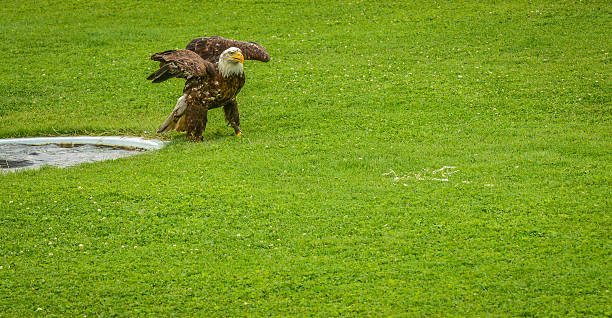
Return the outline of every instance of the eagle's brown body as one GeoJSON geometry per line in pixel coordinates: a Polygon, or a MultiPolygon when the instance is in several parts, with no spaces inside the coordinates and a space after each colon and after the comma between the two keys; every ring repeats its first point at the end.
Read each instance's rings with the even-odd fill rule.
{"type": "Polygon", "coordinates": [[[176,131],[186,131],[189,139],[197,140],[200,139],[207,122],[207,111],[214,108],[223,107],[226,119],[235,130],[236,134],[240,132],[240,124],[236,98],[237,95],[245,83],[245,77],[243,73],[241,76],[236,75],[227,77],[223,77],[218,71],[215,77],[208,78],[198,77],[194,77],[188,80],[183,91],[187,105],[185,113],[184,120],[177,122],[176,131]]]}
{"type": "Polygon", "coordinates": [[[185,78],[186,82],[183,92],[171,114],[159,128],[157,133],[163,133],[171,130],[186,131],[188,139],[198,141],[202,139],[202,133],[206,127],[208,110],[223,107],[226,119],[234,129],[236,134],[241,134],[239,116],[236,97],[245,83],[245,78],[242,65],[244,59],[253,59],[267,62],[270,58],[262,46],[253,42],[245,42],[232,40],[219,37],[197,38],[189,43],[186,50],[172,50],[154,54],[151,59],[160,62],[160,69],[153,73],[147,78],[155,83],[161,82],[173,77],[185,78]]]}

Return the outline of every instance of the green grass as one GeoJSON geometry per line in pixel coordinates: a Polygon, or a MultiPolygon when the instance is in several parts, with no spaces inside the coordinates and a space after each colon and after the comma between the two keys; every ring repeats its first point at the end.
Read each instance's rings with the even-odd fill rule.
{"type": "Polygon", "coordinates": [[[394,316],[610,316],[612,176],[611,4],[605,1],[368,2],[364,1],[303,2],[234,1],[221,3],[188,1],[7,1],[0,6],[0,137],[71,135],[133,135],[173,140],[166,149],[123,159],[62,169],[51,168],[0,175],[0,316],[394,316]],[[218,110],[211,111],[203,143],[187,143],[182,135],[156,136],[154,131],[172,109],[184,83],[179,79],[153,86],[144,79],[157,66],[147,58],[154,52],[184,47],[191,38],[214,34],[262,43],[273,58],[269,63],[246,62],[247,83],[238,97],[244,137],[235,137],[218,110]],[[434,170],[453,165],[447,180],[434,170]]]}

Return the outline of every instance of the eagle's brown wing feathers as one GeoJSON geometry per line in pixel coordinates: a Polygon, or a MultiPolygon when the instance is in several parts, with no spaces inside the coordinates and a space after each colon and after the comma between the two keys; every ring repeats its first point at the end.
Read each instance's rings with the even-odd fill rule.
{"type": "Polygon", "coordinates": [[[215,68],[212,63],[203,59],[197,54],[188,50],[170,50],[161,53],[157,53],[151,56],[151,59],[160,62],[160,68],[156,71],[147,77],[147,80],[151,80],[155,83],[162,82],[172,77],[187,78],[195,76],[206,76],[211,77],[215,75],[215,68]]]}
{"type": "Polygon", "coordinates": [[[189,50],[195,52],[205,60],[213,63],[217,62],[221,53],[225,50],[231,47],[236,47],[240,49],[246,60],[256,60],[264,62],[268,62],[270,58],[264,47],[255,42],[248,42],[229,39],[217,36],[211,36],[209,37],[203,37],[194,39],[186,46],[186,50],[189,50]]]}

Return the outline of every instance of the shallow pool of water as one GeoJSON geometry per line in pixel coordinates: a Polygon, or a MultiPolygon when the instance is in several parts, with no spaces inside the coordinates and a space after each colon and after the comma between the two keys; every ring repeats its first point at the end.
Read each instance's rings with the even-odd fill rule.
{"type": "Polygon", "coordinates": [[[6,139],[0,140],[0,171],[9,172],[24,169],[35,169],[45,165],[60,167],[66,167],[88,162],[111,160],[134,155],[163,147],[163,142],[156,140],[145,140],[140,138],[128,137],[61,137],[6,139]]]}

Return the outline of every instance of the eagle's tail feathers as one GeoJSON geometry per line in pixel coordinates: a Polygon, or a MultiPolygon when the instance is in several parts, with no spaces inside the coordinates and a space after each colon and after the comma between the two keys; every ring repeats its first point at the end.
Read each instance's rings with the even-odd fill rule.
{"type": "Polygon", "coordinates": [[[170,114],[162,124],[157,131],[157,133],[164,133],[173,130],[177,128],[177,124],[182,117],[187,107],[187,103],[185,101],[185,94],[179,98],[175,107],[171,114],[170,114]]]}

